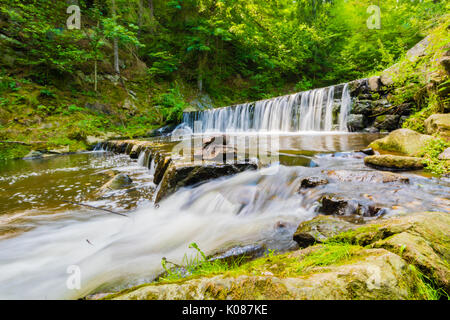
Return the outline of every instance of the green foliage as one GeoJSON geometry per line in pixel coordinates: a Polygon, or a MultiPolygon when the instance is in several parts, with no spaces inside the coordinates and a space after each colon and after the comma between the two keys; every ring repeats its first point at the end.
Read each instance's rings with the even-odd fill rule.
{"type": "Polygon", "coordinates": [[[449,296],[443,288],[439,288],[434,282],[433,280],[428,277],[418,270],[415,266],[410,264],[409,267],[411,271],[417,279],[417,288],[419,296],[420,296],[427,300],[438,300],[445,299],[449,300],[450,298],[449,296]]]}
{"type": "Polygon", "coordinates": [[[158,111],[160,118],[160,123],[174,123],[178,122],[182,119],[182,115],[183,111],[187,106],[184,100],[179,88],[176,86],[175,88],[169,89],[169,91],[163,94],[159,95],[156,99],[155,103],[158,107],[158,111]]]}
{"type": "Polygon", "coordinates": [[[433,113],[432,109],[429,107],[415,113],[407,119],[405,121],[402,125],[403,128],[407,128],[418,132],[424,134],[425,132],[425,128],[424,123],[427,118],[433,113]]]}
{"type": "Polygon", "coordinates": [[[423,157],[423,162],[426,167],[426,170],[438,175],[446,174],[450,172],[450,166],[447,161],[443,160],[439,160],[438,157],[446,148],[450,147],[450,144],[443,139],[438,137],[429,141],[424,149],[419,155],[419,156],[423,157]]]}
{"type": "Polygon", "coordinates": [[[153,62],[151,68],[148,69],[148,72],[153,75],[167,75],[177,70],[179,65],[179,61],[169,52],[165,51],[149,53],[150,58],[153,62]]]}
{"type": "Polygon", "coordinates": [[[177,265],[170,262],[163,258],[161,263],[164,270],[165,270],[165,274],[159,278],[159,282],[174,281],[190,276],[190,277],[210,275],[223,273],[227,271],[238,267],[244,257],[234,260],[231,264],[219,259],[209,259],[204,252],[200,249],[196,243],[191,243],[188,247],[195,250],[196,254],[192,256],[184,255],[182,262],[182,266],[177,265]]]}
{"type": "Polygon", "coordinates": [[[22,158],[30,152],[31,148],[31,147],[25,145],[8,143],[4,143],[0,142],[0,161],[2,161],[12,159],[22,158]]]}

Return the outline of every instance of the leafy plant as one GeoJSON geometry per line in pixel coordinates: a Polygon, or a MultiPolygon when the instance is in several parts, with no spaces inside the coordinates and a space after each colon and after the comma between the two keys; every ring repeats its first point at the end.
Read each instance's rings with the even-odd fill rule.
{"type": "Polygon", "coordinates": [[[439,160],[438,157],[444,150],[450,146],[450,144],[441,138],[437,137],[435,139],[431,139],[423,150],[419,155],[419,156],[423,157],[423,162],[427,170],[438,175],[446,174],[450,172],[450,167],[446,160],[439,160]]]}

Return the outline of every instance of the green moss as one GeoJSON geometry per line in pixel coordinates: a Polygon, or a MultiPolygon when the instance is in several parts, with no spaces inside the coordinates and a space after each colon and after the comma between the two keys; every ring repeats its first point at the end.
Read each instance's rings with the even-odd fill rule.
{"type": "Polygon", "coordinates": [[[428,107],[415,113],[407,119],[405,121],[402,125],[403,128],[405,128],[413,130],[423,134],[426,133],[424,123],[427,118],[434,113],[432,109],[433,108],[428,107]]]}
{"type": "Polygon", "coordinates": [[[445,160],[439,160],[438,157],[444,150],[450,146],[450,144],[441,138],[437,137],[438,138],[430,140],[422,151],[419,156],[423,157],[423,163],[426,167],[426,170],[438,175],[442,175],[445,174],[450,173],[450,163],[445,160]]]}
{"type": "Polygon", "coordinates": [[[385,230],[381,229],[382,226],[377,224],[372,224],[364,226],[357,229],[344,232],[328,239],[331,243],[338,242],[344,243],[353,244],[364,246],[368,245],[375,241],[385,238],[387,235],[385,230]]]}
{"type": "Polygon", "coordinates": [[[23,158],[25,156],[30,152],[31,148],[30,146],[23,145],[19,144],[9,143],[1,143],[0,141],[0,161],[11,159],[23,158]]]}
{"type": "Polygon", "coordinates": [[[414,280],[415,285],[409,294],[410,299],[429,300],[438,300],[445,299],[449,300],[450,296],[431,279],[418,270],[414,265],[410,264],[409,267],[409,271],[413,274],[414,280]]]}

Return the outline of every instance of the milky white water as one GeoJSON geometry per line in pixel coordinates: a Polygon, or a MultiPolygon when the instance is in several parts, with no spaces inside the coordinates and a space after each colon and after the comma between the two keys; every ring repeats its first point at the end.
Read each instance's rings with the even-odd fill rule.
{"type": "Polygon", "coordinates": [[[109,287],[123,283],[129,284],[151,279],[161,271],[161,258],[166,257],[171,261],[180,263],[184,254],[189,252],[188,245],[195,241],[206,253],[235,244],[249,244],[261,241],[267,243],[276,238],[278,245],[284,240],[289,247],[293,230],[299,221],[311,218],[314,214],[299,206],[300,199],[293,188],[289,188],[291,176],[286,174],[284,184],[277,176],[264,176],[262,172],[247,172],[233,178],[211,182],[194,189],[189,189],[176,193],[161,204],[159,209],[148,207],[139,209],[128,218],[102,214],[93,216],[89,214],[79,215],[75,220],[70,212],[60,219],[50,221],[20,236],[0,241],[0,298],[35,298],[42,299],[79,298],[108,283],[109,287]],[[82,277],[81,290],[67,290],[66,283],[68,276],[67,269],[72,264],[80,267],[82,277]],[[286,224],[285,228],[278,228],[274,225],[280,220],[286,224]],[[278,199],[267,200],[274,197],[278,199]]]}

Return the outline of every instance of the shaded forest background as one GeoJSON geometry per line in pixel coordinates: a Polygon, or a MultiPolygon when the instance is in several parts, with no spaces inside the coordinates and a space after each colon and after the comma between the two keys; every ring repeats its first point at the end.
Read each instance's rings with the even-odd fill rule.
{"type": "Polygon", "coordinates": [[[428,31],[437,26],[450,7],[447,1],[373,0],[333,0],[329,1],[297,0],[91,0],[65,1],[42,0],[0,0],[0,140],[41,141],[48,147],[66,146],[72,150],[85,149],[89,135],[113,134],[144,137],[152,128],[180,121],[183,109],[195,107],[222,106],[335,84],[376,74],[399,60],[405,52],[424,37],[428,31]],[[69,16],[65,9],[73,3],[81,7],[81,30],[68,30],[65,23],[69,16]],[[367,22],[372,13],[367,12],[368,7],[375,4],[381,8],[381,29],[368,29],[367,22]]]}

